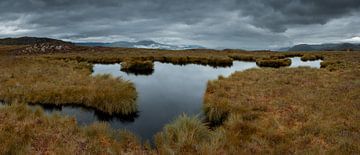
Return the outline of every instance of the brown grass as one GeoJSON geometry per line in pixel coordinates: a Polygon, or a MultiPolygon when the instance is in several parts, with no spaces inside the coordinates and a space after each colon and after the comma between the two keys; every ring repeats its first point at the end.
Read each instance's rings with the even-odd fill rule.
{"type": "Polygon", "coordinates": [[[137,111],[137,106],[135,102],[137,94],[135,89],[132,83],[123,80],[119,78],[115,78],[108,75],[104,75],[92,77],[91,74],[91,70],[92,66],[86,63],[79,63],[72,61],[66,62],[58,60],[52,60],[52,61],[40,58],[29,58],[3,57],[0,60],[0,86],[0,100],[10,103],[16,101],[37,104],[46,104],[63,105],[67,104],[78,105],[95,108],[96,109],[110,114],[113,113],[129,114],[137,111]]]}
{"type": "Polygon", "coordinates": [[[269,59],[258,59],[256,60],[256,64],[261,67],[271,67],[276,68],[290,66],[292,62],[291,63],[291,59],[285,58],[287,59],[279,59],[275,58],[271,58],[269,59]]]}
{"type": "Polygon", "coordinates": [[[121,70],[129,73],[142,74],[150,74],[154,72],[154,63],[151,61],[132,60],[126,60],[128,61],[123,61],[121,64],[121,70]]]}
{"type": "Polygon", "coordinates": [[[162,132],[159,133],[155,136],[157,149],[160,154],[188,154],[195,153],[200,151],[199,145],[205,144],[209,141],[211,137],[210,132],[206,126],[196,117],[191,117],[184,115],[182,115],[173,122],[165,126],[162,132]]]}
{"type": "Polygon", "coordinates": [[[241,57],[242,55],[246,55],[250,56],[256,53],[257,57],[270,53],[268,52],[249,52],[237,50],[235,51],[223,51],[200,49],[202,50],[189,50],[177,51],[161,50],[139,49],[115,48],[90,48],[87,50],[82,50],[64,54],[61,53],[49,55],[44,55],[45,57],[53,59],[65,59],[81,61],[81,62],[85,61],[91,63],[119,63],[125,61],[129,59],[133,60],[150,61],[157,61],[166,63],[170,63],[182,65],[187,64],[192,64],[209,65],[215,67],[225,67],[233,65],[233,57],[241,57]]]}
{"type": "Polygon", "coordinates": [[[319,59],[323,60],[323,56],[314,54],[304,54],[301,58],[302,61],[310,61],[319,60],[319,59]]]}
{"type": "Polygon", "coordinates": [[[227,152],[241,150],[246,153],[297,154],[326,154],[330,153],[341,154],[356,154],[360,152],[360,124],[358,120],[360,117],[360,84],[359,53],[346,53],[342,54],[334,53],[326,53],[325,62],[335,59],[342,63],[333,64],[332,69],[291,68],[269,69],[253,69],[242,72],[238,72],[232,75],[228,78],[222,78],[218,80],[209,82],[205,97],[204,107],[210,120],[219,121],[219,118],[225,118],[225,123],[214,132],[221,132],[223,139],[219,145],[221,147],[214,147],[215,151],[225,147],[227,152]]]}
{"type": "MultiPolygon", "coordinates": [[[[204,101],[204,111],[210,121],[220,122],[221,125],[213,129],[208,129],[207,124],[202,123],[198,118],[182,116],[164,128],[156,137],[156,148],[146,153],[169,154],[359,154],[360,150],[360,96],[360,52],[283,53],[263,51],[255,52],[249,52],[233,50],[217,51],[213,50],[161,51],[138,49],[106,48],[89,48],[90,51],[84,51],[65,54],[41,55],[36,58],[15,58],[7,56],[5,60],[1,58],[0,69],[4,74],[0,75],[0,96],[5,94],[5,100],[11,101],[29,99],[32,93],[39,91],[38,87],[53,93],[58,91],[63,92],[56,83],[66,87],[82,88],[80,92],[91,89],[77,80],[85,80],[87,84],[93,81],[103,87],[103,82],[113,85],[112,81],[121,82],[111,77],[99,78],[100,83],[90,76],[90,70],[87,63],[79,63],[71,60],[77,60],[81,62],[120,62],[126,59],[134,59],[144,61],[152,61],[173,62],[179,64],[187,63],[210,64],[223,58],[225,63],[230,60],[278,59],[309,54],[314,54],[323,56],[322,69],[303,68],[285,68],[275,69],[269,68],[253,69],[242,72],[237,72],[227,78],[222,77],[208,83],[204,101]],[[39,86],[42,82],[46,84],[43,88],[39,86]],[[60,58],[69,62],[59,61],[60,58]],[[38,57],[44,57],[49,59],[44,59],[38,57]]],[[[1,153],[26,153],[30,154],[43,153],[54,153],[65,154],[71,152],[83,152],[91,154],[105,154],[144,153],[142,148],[132,136],[122,135],[129,138],[119,138],[114,132],[103,127],[90,127],[82,128],[59,121],[75,120],[57,117],[53,119],[42,116],[41,112],[29,113],[13,106],[0,111],[0,147],[1,153]],[[50,119],[45,124],[36,124],[39,119],[50,119]]],[[[70,99],[66,95],[56,95],[45,95],[54,101],[70,99]]],[[[74,93],[83,96],[89,97],[81,93],[74,93]]],[[[1,54],[4,50],[0,48],[1,54]]],[[[78,99],[78,96],[71,99],[78,99]]]]}
{"type": "Polygon", "coordinates": [[[120,154],[131,153],[140,154],[145,152],[138,140],[131,134],[125,131],[113,131],[105,123],[94,124],[87,127],[79,127],[76,123],[75,119],[56,115],[46,116],[42,110],[38,109],[34,111],[29,109],[24,105],[15,104],[13,105],[0,108],[0,154],[120,154]]]}

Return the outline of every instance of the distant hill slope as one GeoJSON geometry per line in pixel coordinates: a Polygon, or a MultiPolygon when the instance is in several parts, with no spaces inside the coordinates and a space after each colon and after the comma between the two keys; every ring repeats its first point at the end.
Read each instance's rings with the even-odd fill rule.
{"type": "Polygon", "coordinates": [[[139,48],[158,49],[166,49],[173,50],[192,49],[197,49],[204,48],[204,47],[196,45],[172,45],[159,43],[151,40],[141,40],[143,41],[134,42],[122,41],[110,43],[104,43],[92,42],[80,43],[76,43],[76,45],[85,46],[95,46],[112,47],[116,47],[135,48],[139,48]]]}
{"type": "Polygon", "coordinates": [[[340,44],[324,44],[316,45],[302,44],[296,45],[288,49],[287,51],[317,51],[321,50],[322,51],[333,51],[338,50],[336,51],[353,50],[360,50],[360,44],[342,43],[338,43],[340,44]]]}
{"type": "Polygon", "coordinates": [[[72,44],[72,43],[59,40],[47,38],[28,37],[21,37],[19,38],[8,38],[0,39],[0,45],[26,45],[39,44],[43,43],[60,44],[72,44]]]}

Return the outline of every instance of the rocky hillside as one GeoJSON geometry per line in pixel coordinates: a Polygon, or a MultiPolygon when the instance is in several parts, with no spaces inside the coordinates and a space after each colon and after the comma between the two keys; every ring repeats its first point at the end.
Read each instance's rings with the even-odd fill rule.
{"type": "Polygon", "coordinates": [[[69,52],[73,47],[74,49],[74,44],[70,42],[67,42],[59,40],[47,38],[26,37],[22,37],[18,38],[8,38],[0,39],[0,45],[21,45],[25,47],[21,48],[15,51],[10,52],[13,54],[19,55],[24,54],[39,54],[58,53],[62,53],[69,52]]]}
{"type": "Polygon", "coordinates": [[[0,39],[0,45],[30,45],[46,43],[57,44],[72,44],[72,43],[59,40],[47,38],[28,37],[27,37],[22,37],[18,38],[8,38],[0,39]]]}

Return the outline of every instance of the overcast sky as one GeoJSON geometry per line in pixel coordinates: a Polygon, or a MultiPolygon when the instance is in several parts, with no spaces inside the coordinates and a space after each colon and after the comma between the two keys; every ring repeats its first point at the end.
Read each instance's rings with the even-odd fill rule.
{"type": "Polygon", "coordinates": [[[124,41],[153,40],[164,43],[175,44],[196,44],[212,48],[271,49],[303,43],[309,43],[313,44],[335,42],[360,42],[360,0],[0,0],[0,37],[11,37],[26,36],[49,37],[74,41],[92,41],[101,42],[124,41]]]}

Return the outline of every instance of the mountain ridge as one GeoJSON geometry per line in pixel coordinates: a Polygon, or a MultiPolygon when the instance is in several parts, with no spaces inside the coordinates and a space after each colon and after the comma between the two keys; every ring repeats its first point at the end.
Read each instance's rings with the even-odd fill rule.
{"type": "Polygon", "coordinates": [[[179,50],[190,49],[200,49],[204,48],[204,47],[197,45],[173,45],[161,43],[156,42],[152,40],[142,40],[134,42],[126,41],[120,41],[108,43],[95,42],[91,42],[75,43],[76,45],[85,46],[95,46],[112,47],[116,47],[135,48],[139,48],[158,49],[179,50]]]}
{"type": "Polygon", "coordinates": [[[287,48],[285,47],[278,50],[282,51],[339,51],[356,50],[360,50],[360,44],[352,43],[326,43],[322,44],[300,44],[290,47],[287,48]]]}

